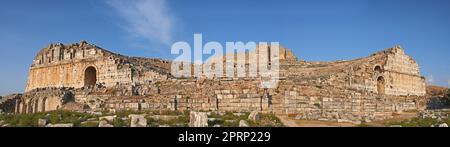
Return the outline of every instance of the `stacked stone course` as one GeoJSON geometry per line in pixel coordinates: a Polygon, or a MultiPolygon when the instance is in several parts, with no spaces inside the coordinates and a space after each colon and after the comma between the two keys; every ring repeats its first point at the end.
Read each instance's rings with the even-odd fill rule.
{"type": "MultiPolygon", "coordinates": [[[[260,86],[261,78],[246,77],[242,78],[227,78],[219,77],[212,79],[206,79],[202,77],[186,78],[174,78],[170,72],[172,62],[165,60],[122,56],[83,41],[73,45],[53,44],[38,53],[31,66],[25,93],[8,99],[3,98],[1,104],[4,112],[17,113],[30,113],[66,109],[65,105],[70,104],[80,105],[79,109],[104,110],[164,110],[227,111],[234,111],[247,112],[256,111],[273,112],[277,114],[293,116],[300,119],[355,121],[382,119],[389,117],[396,112],[424,109],[425,79],[420,75],[419,66],[413,59],[405,54],[402,48],[398,46],[375,53],[368,57],[345,61],[323,62],[309,62],[298,60],[288,48],[280,48],[280,80],[277,88],[265,89],[260,86]]],[[[257,47],[265,50],[271,48],[257,47]]]]}

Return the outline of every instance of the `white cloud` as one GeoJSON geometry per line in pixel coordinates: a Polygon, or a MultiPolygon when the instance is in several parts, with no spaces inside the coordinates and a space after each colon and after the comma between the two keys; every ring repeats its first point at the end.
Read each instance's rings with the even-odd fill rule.
{"type": "Polygon", "coordinates": [[[141,37],[149,41],[155,41],[167,44],[171,43],[171,38],[174,19],[169,15],[166,0],[108,0],[107,3],[116,10],[121,17],[126,21],[126,29],[134,36],[141,37]]]}
{"type": "Polygon", "coordinates": [[[433,75],[429,75],[426,79],[427,84],[433,84],[434,82],[434,80],[433,75]]]}
{"type": "Polygon", "coordinates": [[[449,86],[450,86],[450,80],[447,81],[449,86]]]}

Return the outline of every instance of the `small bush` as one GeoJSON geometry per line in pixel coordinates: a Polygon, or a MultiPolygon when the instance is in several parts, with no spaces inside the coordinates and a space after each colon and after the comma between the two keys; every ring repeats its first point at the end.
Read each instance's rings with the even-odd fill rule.
{"type": "Polygon", "coordinates": [[[139,112],[131,110],[121,110],[123,111],[118,111],[114,114],[117,115],[118,118],[128,117],[130,114],[140,114],[143,112],[139,112]]]}
{"type": "Polygon", "coordinates": [[[445,105],[450,106],[450,90],[449,88],[446,92],[446,93],[442,99],[442,101],[445,105]]]}
{"type": "Polygon", "coordinates": [[[159,125],[168,125],[172,127],[187,127],[190,120],[190,116],[189,115],[185,113],[186,114],[178,115],[171,115],[174,116],[178,116],[177,118],[168,120],[156,120],[150,117],[146,117],[148,123],[150,127],[157,127],[159,125]]]}
{"type": "Polygon", "coordinates": [[[261,114],[261,120],[257,121],[251,120],[246,120],[248,121],[250,126],[253,127],[284,127],[284,126],[279,118],[273,113],[264,113],[266,114],[261,114]]]}
{"type": "Polygon", "coordinates": [[[81,124],[80,127],[98,127],[99,123],[97,122],[88,122],[81,124]]]}
{"type": "Polygon", "coordinates": [[[37,127],[38,125],[38,119],[47,119],[49,124],[50,123],[54,124],[61,123],[73,123],[75,127],[76,126],[79,126],[81,122],[87,119],[91,118],[95,118],[95,116],[88,114],[75,112],[65,111],[52,111],[50,112],[42,112],[31,114],[11,114],[3,115],[1,119],[3,120],[12,127],[37,127]]]}
{"type": "Polygon", "coordinates": [[[119,118],[116,118],[113,122],[113,126],[116,127],[125,127],[129,126],[126,122],[119,118]]]}
{"type": "Polygon", "coordinates": [[[450,98],[450,89],[448,89],[447,92],[446,97],[449,98],[450,98]]]}
{"type": "Polygon", "coordinates": [[[357,127],[374,127],[374,126],[364,123],[360,123],[362,124],[357,125],[357,127]]]}

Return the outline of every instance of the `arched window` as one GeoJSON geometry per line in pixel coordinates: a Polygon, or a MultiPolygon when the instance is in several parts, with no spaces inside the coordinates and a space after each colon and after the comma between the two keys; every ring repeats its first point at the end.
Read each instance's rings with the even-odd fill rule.
{"type": "Polygon", "coordinates": [[[90,66],[91,67],[86,68],[84,76],[84,86],[95,86],[95,85],[97,81],[97,71],[94,67],[90,66]]]}
{"type": "Polygon", "coordinates": [[[385,80],[383,76],[381,76],[377,78],[377,88],[378,94],[385,94],[385,80]]]}
{"type": "Polygon", "coordinates": [[[376,67],[375,65],[374,71],[381,73],[383,72],[383,70],[381,66],[377,65],[376,67]]]}

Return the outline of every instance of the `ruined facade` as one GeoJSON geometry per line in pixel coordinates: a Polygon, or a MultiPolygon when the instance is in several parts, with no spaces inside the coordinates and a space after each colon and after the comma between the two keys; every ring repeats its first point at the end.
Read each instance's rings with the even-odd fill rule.
{"type": "MultiPolygon", "coordinates": [[[[368,119],[382,119],[388,117],[395,112],[422,109],[423,97],[425,93],[425,79],[421,76],[418,64],[410,57],[405,54],[403,49],[399,46],[387,49],[364,58],[347,61],[321,62],[309,62],[298,60],[290,50],[282,47],[278,56],[280,60],[280,78],[277,88],[268,89],[260,87],[261,79],[248,77],[230,78],[225,78],[218,76],[212,79],[207,79],[200,76],[189,78],[176,78],[170,73],[171,62],[165,60],[122,56],[83,41],[73,45],[53,44],[43,49],[38,53],[31,66],[25,94],[10,99],[8,104],[14,106],[4,111],[12,113],[30,113],[63,109],[90,110],[191,110],[220,111],[268,111],[296,117],[302,119],[314,119],[352,121],[368,119]]],[[[269,46],[257,46],[256,54],[262,51],[271,51],[269,46]]],[[[219,57],[216,61],[231,62],[219,57]]],[[[249,60],[244,66],[248,66],[249,60]]]]}
{"type": "Polygon", "coordinates": [[[150,82],[159,79],[167,79],[166,73],[161,74],[160,72],[167,72],[167,68],[169,67],[169,63],[165,61],[154,59],[129,58],[118,54],[113,53],[82,41],[81,43],[69,45],[57,44],[52,44],[48,47],[41,50],[34,59],[30,69],[29,76],[26,87],[26,92],[36,89],[51,87],[58,87],[56,88],[68,87],[79,88],[100,85],[100,86],[111,87],[119,85],[130,88],[134,84],[150,82]]]}

